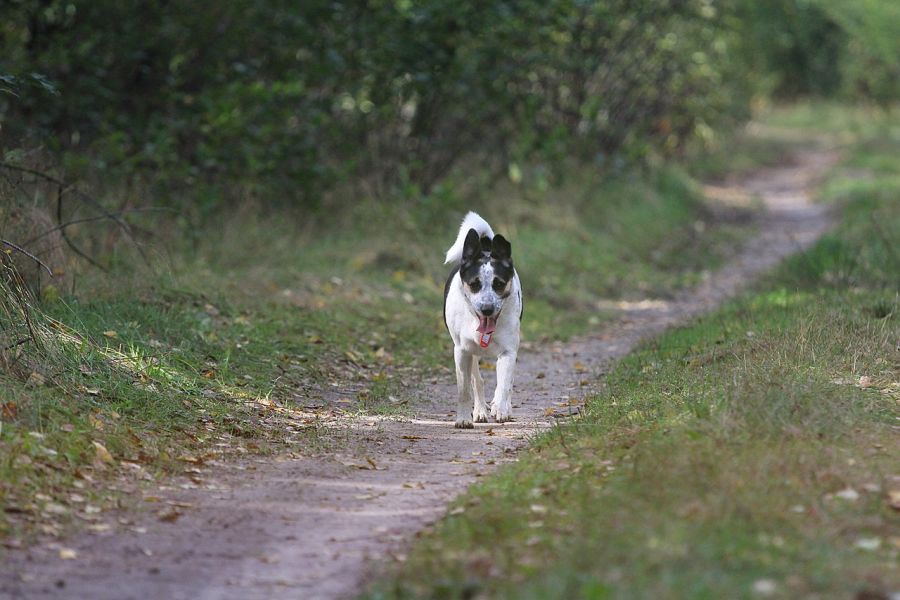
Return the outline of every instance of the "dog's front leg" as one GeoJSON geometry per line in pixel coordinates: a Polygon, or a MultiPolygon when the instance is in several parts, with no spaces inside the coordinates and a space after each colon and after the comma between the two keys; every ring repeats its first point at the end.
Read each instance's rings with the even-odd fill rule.
{"type": "Polygon", "coordinates": [[[511,395],[514,371],[517,356],[515,352],[508,352],[500,355],[497,360],[497,384],[491,408],[491,414],[497,422],[503,422],[511,420],[511,395]]]}
{"type": "Polygon", "coordinates": [[[472,365],[472,379],[474,394],[473,422],[478,423],[484,423],[488,422],[488,409],[485,403],[484,394],[484,385],[482,376],[479,367],[479,358],[473,354],[471,359],[472,365]]]}
{"type": "Polygon", "coordinates": [[[454,347],[454,354],[458,391],[457,413],[455,424],[456,428],[470,429],[474,427],[472,420],[473,408],[472,372],[473,358],[471,354],[464,352],[460,347],[454,347]]]}

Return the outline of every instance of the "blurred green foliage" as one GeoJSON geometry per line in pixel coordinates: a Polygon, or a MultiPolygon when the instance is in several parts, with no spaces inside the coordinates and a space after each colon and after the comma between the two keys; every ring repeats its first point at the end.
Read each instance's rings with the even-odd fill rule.
{"type": "Polygon", "coordinates": [[[709,136],[715,127],[746,117],[751,98],[761,92],[831,94],[845,87],[883,99],[897,97],[897,42],[886,19],[894,8],[873,0],[721,0],[491,0],[461,3],[444,0],[306,0],[200,0],[188,3],[129,0],[7,0],[0,11],[0,149],[42,147],[58,154],[70,174],[114,172],[177,188],[213,189],[213,199],[237,182],[280,202],[314,206],[323,192],[346,180],[363,181],[376,193],[399,184],[426,192],[464,160],[506,173],[510,165],[542,163],[551,171],[571,156],[610,167],[680,150],[693,136],[709,136]]]}
{"type": "Polygon", "coordinates": [[[592,2],[523,0],[459,3],[440,0],[265,2],[242,0],[184,3],[94,0],[18,0],[6,3],[0,29],[4,73],[42,73],[61,93],[3,94],[0,109],[6,140],[38,140],[56,151],[78,149],[96,168],[148,171],[177,183],[230,180],[283,182],[295,201],[311,201],[324,189],[350,176],[370,177],[376,189],[399,182],[427,190],[461,160],[474,157],[504,172],[511,160],[541,160],[553,163],[574,154],[606,164],[637,159],[651,150],[674,151],[700,127],[711,127],[741,104],[722,83],[731,32],[710,2],[657,0],[592,2]]]}

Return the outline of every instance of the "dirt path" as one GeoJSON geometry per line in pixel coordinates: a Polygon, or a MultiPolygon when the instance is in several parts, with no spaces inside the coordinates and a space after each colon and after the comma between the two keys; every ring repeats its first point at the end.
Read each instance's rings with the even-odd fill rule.
{"type": "MultiPolygon", "coordinates": [[[[182,504],[184,513],[174,522],[163,521],[150,511],[117,530],[84,535],[64,544],[78,553],[75,560],[61,560],[58,546],[43,546],[8,554],[0,571],[0,598],[235,599],[353,597],[382,560],[402,560],[406,542],[419,530],[443,516],[448,502],[496,465],[515,458],[515,451],[555,418],[544,414],[548,407],[564,413],[591,391],[578,381],[592,382],[641,340],[715,307],[756,275],[812,243],[830,224],[824,208],[810,204],[809,193],[818,178],[837,161],[834,153],[812,150],[799,154],[792,165],[761,171],[730,186],[708,188],[710,195],[729,201],[761,196],[767,209],[760,219],[760,232],[725,266],[695,288],[677,295],[673,300],[615,304],[622,316],[593,336],[566,344],[523,348],[517,372],[512,423],[479,425],[473,430],[452,429],[455,390],[451,380],[426,386],[423,403],[413,420],[360,419],[351,424],[352,455],[280,460],[260,459],[216,467],[215,485],[172,485],[152,492],[166,506],[182,504]]],[[[492,390],[491,372],[486,373],[486,385],[492,390]]]]}

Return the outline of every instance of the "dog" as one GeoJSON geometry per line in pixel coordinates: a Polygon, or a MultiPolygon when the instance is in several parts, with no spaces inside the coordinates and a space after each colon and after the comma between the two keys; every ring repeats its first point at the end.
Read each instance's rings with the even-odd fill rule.
{"type": "Polygon", "coordinates": [[[511,420],[511,396],[514,373],[520,339],[520,326],[524,306],[520,281],[512,260],[510,243],[501,235],[495,235],[489,224],[475,212],[469,212],[462,221],[456,241],[447,251],[445,263],[455,265],[445,284],[443,313],[445,324],[453,341],[458,395],[455,428],[472,429],[474,424],[488,422],[488,408],[485,402],[482,376],[479,369],[480,359],[485,356],[496,358],[497,383],[489,413],[498,423],[511,420]]]}

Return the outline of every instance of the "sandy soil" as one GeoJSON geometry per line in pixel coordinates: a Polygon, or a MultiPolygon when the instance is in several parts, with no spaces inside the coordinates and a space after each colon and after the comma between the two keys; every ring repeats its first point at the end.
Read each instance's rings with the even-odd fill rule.
{"type": "MultiPolygon", "coordinates": [[[[469,485],[515,455],[536,432],[577,407],[601,374],[642,340],[709,310],[736,293],[745,283],[790,254],[804,249],[826,230],[831,220],[824,207],[811,204],[809,195],[819,177],[837,161],[833,153],[813,149],[799,154],[790,165],[760,171],[742,180],[707,188],[710,196],[722,203],[740,203],[755,196],[765,201],[758,234],[737,251],[728,264],[705,279],[702,284],[667,301],[624,302],[611,304],[621,315],[603,329],[571,343],[523,347],[515,380],[513,423],[477,425],[475,430],[453,430],[454,386],[450,374],[445,381],[426,384],[414,419],[360,419],[351,422],[347,454],[298,459],[254,459],[216,467],[202,478],[216,484],[184,489],[176,481],[145,493],[159,500],[152,510],[123,519],[128,524],[106,532],[85,533],[60,544],[77,552],[77,559],[62,560],[59,545],[46,544],[7,553],[0,570],[0,598],[31,599],[56,598],[177,599],[352,598],[388,560],[402,560],[410,538],[443,515],[449,502],[469,485]],[[180,506],[177,520],[160,520],[158,506],[180,506]]],[[[486,392],[490,398],[493,372],[486,371],[486,392]]]]}

